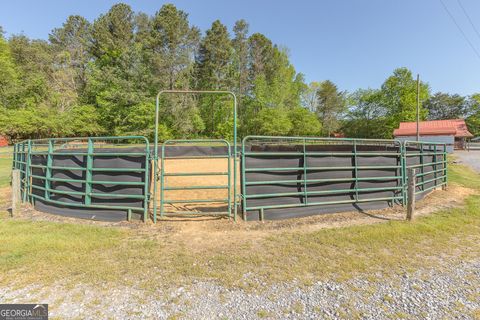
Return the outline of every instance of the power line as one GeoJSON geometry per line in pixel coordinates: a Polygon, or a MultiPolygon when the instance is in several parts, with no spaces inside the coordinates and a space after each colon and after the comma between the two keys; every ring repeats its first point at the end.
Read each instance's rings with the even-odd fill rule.
{"type": "Polygon", "coordinates": [[[458,3],[468,20],[470,24],[474,30],[479,39],[480,39],[480,33],[476,27],[472,20],[465,9],[460,0],[457,0],[458,3]]]}
{"type": "Polygon", "coordinates": [[[473,45],[472,43],[467,36],[455,19],[454,17],[448,9],[443,0],[439,0],[445,10],[456,26],[463,36],[474,52],[479,59],[480,59],[480,55],[479,53],[473,45]]]}

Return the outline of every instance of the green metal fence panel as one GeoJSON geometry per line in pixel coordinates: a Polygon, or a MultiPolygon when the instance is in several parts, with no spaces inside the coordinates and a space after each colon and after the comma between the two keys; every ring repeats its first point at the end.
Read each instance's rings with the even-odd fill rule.
{"type": "Polygon", "coordinates": [[[13,163],[11,167],[22,170],[22,190],[24,190],[24,200],[40,200],[50,203],[70,207],[127,210],[129,218],[132,211],[141,212],[144,222],[148,217],[148,206],[150,198],[149,188],[150,170],[150,147],[148,139],[142,136],[120,136],[118,137],[59,138],[30,140],[18,143],[14,145],[13,163]],[[144,157],[145,168],[95,167],[95,159],[116,156],[133,157],[144,157]],[[111,172],[115,173],[130,172],[140,172],[143,176],[143,182],[127,181],[93,180],[94,172],[111,172]],[[92,185],[124,185],[141,186],[143,190],[143,195],[103,192],[94,192],[92,185]],[[143,200],[143,207],[133,207],[119,203],[108,205],[92,203],[92,197],[99,198],[118,198],[143,200]],[[80,156],[86,159],[85,166],[54,166],[55,158],[60,156],[80,156]],[[84,185],[84,191],[58,190],[51,185],[56,182],[67,183],[78,183],[84,185]],[[85,175],[69,178],[58,178],[53,176],[53,172],[57,170],[67,170],[85,172],[85,175]],[[83,203],[66,202],[52,199],[52,195],[81,196],[83,199],[83,203]],[[46,157],[46,162],[42,164],[32,164],[32,156],[46,157]],[[42,185],[30,183],[31,178],[43,181],[42,185]],[[107,147],[115,150],[111,152],[103,152],[97,149],[107,147]],[[140,151],[131,152],[128,147],[139,146],[140,151]],[[41,170],[45,174],[33,174],[35,169],[41,170]],[[43,192],[33,192],[38,189],[43,192]]]}
{"type": "Polygon", "coordinates": [[[430,191],[439,187],[443,187],[447,185],[447,169],[448,165],[447,160],[447,145],[443,143],[409,141],[405,141],[404,144],[405,171],[411,168],[417,169],[416,188],[415,194],[418,195],[430,191]]]}
{"type": "MultiPolygon", "coordinates": [[[[160,171],[159,183],[160,185],[160,216],[163,217],[168,214],[188,214],[203,213],[198,211],[166,212],[165,205],[170,204],[189,204],[212,203],[225,203],[227,206],[227,212],[215,212],[209,211],[208,215],[227,215],[230,219],[232,215],[232,182],[233,173],[231,169],[232,165],[232,161],[235,161],[232,152],[230,143],[226,140],[222,139],[192,139],[188,140],[172,139],[164,142],[161,147],[160,168],[156,170],[160,171]],[[167,160],[175,161],[176,160],[192,160],[192,166],[194,167],[195,160],[201,160],[218,159],[225,159],[227,162],[227,171],[221,172],[214,171],[198,172],[191,171],[189,172],[168,172],[167,160]],[[188,155],[168,155],[168,147],[209,145],[213,144],[223,146],[227,149],[224,154],[188,155]],[[168,177],[196,177],[199,176],[222,176],[226,177],[226,181],[221,184],[213,185],[194,185],[168,186],[166,179],[168,177]],[[166,198],[166,191],[182,191],[196,190],[225,190],[227,194],[226,198],[181,199],[166,198]]],[[[154,223],[157,219],[157,215],[154,211],[154,223]]]]}
{"type": "Polygon", "coordinates": [[[28,167],[30,163],[29,161],[30,159],[29,151],[30,149],[30,140],[26,140],[14,144],[13,149],[12,165],[12,169],[20,170],[21,184],[21,193],[22,201],[26,202],[27,198],[27,191],[29,183],[28,167]]]}
{"type": "Polygon", "coordinates": [[[248,136],[243,139],[242,148],[241,182],[243,214],[245,220],[247,211],[258,210],[262,217],[265,209],[286,208],[352,203],[358,203],[380,201],[388,201],[401,204],[405,202],[404,189],[405,182],[404,169],[403,146],[400,141],[375,139],[350,139],[303,137],[248,136]],[[262,185],[267,186],[275,184],[294,184],[301,186],[301,190],[294,192],[269,192],[250,194],[247,190],[249,186],[257,186],[262,185]],[[286,204],[276,203],[265,205],[249,205],[249,199],[272,198],[279,198],[288,196],[303,197],[302,203],[286,204]],[[326,165],[320,166],[309,163],[308,158],[339,157],[346,157],[352,159],[352,165],[326,165]],[[247,179],[249,173],[269,174],[277,173],[297,173],[297,179],[285,179],[261,181],[247,179]],[[311,184],[322,182],[352,182],[352,187],[347,189],[314,191],[310,188],[311,184]],[[296,157],[303,160],[299,166],[275,167],[275,162],[268,159],[275,157],[296,157]],[[310,176],[310,172],[323,172],[327,173],[333,171],[352,171],[353,177],[333,178],[314,178],[310,176]],[[394,164],[389,165],[373,164],[363,165],[359,164],[359,157],[363,159],[376,156],[389,157],[394,164]],[[351,194],[353,199],[349,200],[327,201],[317,201],[310,199],[316,196],[329,194],[351,194]],[[279,147],[277,151],[266,150],[268,151],[248,150],[248,147],[256,144],[264,146],[281,145],[295,145],[294,150],[286,151],[284,147],[279,147]],[[360,187],[361,182],[387,181],[388,180],[394,181],[396,186],[384,187],[360,187]],[[363,176],[359,173],[370,170],[391,170],[394,174],[387,176],[375,177],[363,176]],[[365,197],[363,194],[377,191],[392,191],[392,197],[365,197]],[[262,160],[264,164],[260,167],[251,167],[247,161],[248,157],[262,160]],[[317,151],[311,150],[315,145],[332,146],[333,150],[317,151]],[[348,150],[334,151],[338,146],[348,146],[348,150]],[[374,151],[373,146],[378,146],[379,151],[374,151]],[[365,146],[371,146],[372,152],[365,146]],[[381,151],[383,147],[386,151],[381,151]]]}

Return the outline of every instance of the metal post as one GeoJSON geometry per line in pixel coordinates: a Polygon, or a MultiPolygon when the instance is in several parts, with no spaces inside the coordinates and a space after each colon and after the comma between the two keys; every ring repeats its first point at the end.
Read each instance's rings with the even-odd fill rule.
{"type": "Polygon", "coordinates": [[[308,206],[308,199],[307,180],[307,167],[306,148],[306,140],[304,137],[303,142],[303,173],[304,177],[303,181],[304,185],[304,205],[307,206],[308,206]]]}
{"type": "Polygon", "coordinates": [[[419,127],[420,115],[420,81],[419,74],[417,74],[417,98],[416,103],[417,101],[416,112],[416,141],[418,142],[420,139],[419,127]]]}
{"type": "MultiPolygon", "coordinates": [[[[227,171],[228,172],[227,179],[228,188],[227,186],[228,197],[227,195],[228,201],[228,205],[227,207],[229,219],[231,219],[232,212],[231,207],[232,204],[231,201],[231,160],[232,162],[231,149],[230,144],[227,142],[228,153],[228,157],[227,162],[228,160],[227,171]]],[[[236,161],[235,158],[234,161],[236,161]]]]}
{"type": "Polygon", "coordinates": [[[357,153],[357,149],[356,140],[353,140],[354,164],[354,168],[355,190],[355,200],[357,203],[359,199],[358,186],[358,170],[357,153]]]}
{"type": "MultiPolygon", "coordinates": [[[[160,215],[163,219],[164,213],[164,200],[165,194],[164,196],[165,176],[165,144],[162,144],[161,164],[160,171],[160,215]]],[[[156,218],[154,220],[155,224],[156,222],[156,218]]],[[[155,216],[156,217],[156,213],[155,216]]]]}
{"type": "Polygon", "coordinates": [[[12,216],[18,213],[20,209],[21,205],[21,171],[18,169],[14,169],[12,172],[12,207],[11,216],[12,216]]]}
{"type": "Polygon", "coordinates": [[[415,200],[416,178],[416,170],[411,168],[409,169],[408,170],[408,194],[407,215],[407,220],[411,221],[412,219],[413,221],[414,214],[415,204],[415,200]]]}
{"type": "Polygon", "coordinates": [[[433,163],[434,163],[433,167],[434,171],[434,185],[436,188],[438,184],[437,173],[438,169],[437,165],[438,161],[437,154],[437,146],[435,143],[434,148],[434,159],[433,163]]]}
{"type": "Polygon", "coordinates": [[[241,186],[242,190],[241,194],[242,198],[242,212],[243,220],[247,222],[247,213],[246,209],[247,207],[246,196],[245,198],[246,192],[246,178],[245,174],[246,174],[245,168],[246,164],[245,153],[246,155],[245,148],[246,142],[245,137],[242,142],[242,149],[241,158],[242,156],[241,164],[241,168],[242,172],[241,177],[241,186]]]}
{"type": "Polygon", "coordinates": [[[150,194],[149,196],[149,179],[150,173],[149,169],[150,159],[150,152],[149,143],[150,142],[146,141],[145,158],[145,173],[144,198],[144,206],[143,219],[145,223],[147,220],[149,206],[148,206],[150,194]]]}
{"type": "Polygon", "coordinates": [[[447,146],[448,145],[444,144],[443,161],[442,168],[444,169],[443,172],[444,177],[443,181],[442,190],[447,190],[448,186],[448,177],[447,158],[447,146]]]}
{"type": "Polygon", "coordinates": [[[25,169],[25,181],[23,185],[24,190],[23,201],[23,202],[30,201],[30,197],[31,183],[31,154],[31,140],[28,140],[27,145],[27,151],[25,169]]]}
{"type": "Polygon", "coordinates": [[[86,206],[91,204],[92,182],[92,178],[93,174],[92,170],[93,166],[93,157],[94,149],[93,142],[91,138],[88,139],[87,154],[86,164],[85,193],[85,202],[86,206]]]}
{"type": "Polygon", "coordinates": [[[52,156],[53,150],[53,142],[50,138],[48,141],[47,167],[46,165],[45,171],[46,170],[44,186],[45,184],[45,199],[48,200],[50,199],[50,193],[49,191],[51,187],[50,182],[52,171],[51,166],[52,168],[53,162],[53,154],[52,156]]]}
{"type": "Polygon", "coordinates": [[[399,142],[400,146],[399,145],[400,155],[401,176],[402,196],[402,206],[404,206],[407,204],[406,185],[406,165],[407,161],[406,152],[406,143],[404,142],[399,142]]]}

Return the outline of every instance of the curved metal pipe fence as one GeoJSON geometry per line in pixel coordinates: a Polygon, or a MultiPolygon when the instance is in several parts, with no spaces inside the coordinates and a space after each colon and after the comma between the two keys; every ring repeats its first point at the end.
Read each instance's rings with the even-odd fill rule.
{"type": "MultiPolygon", "coordinates": [[[[150,211],[155,222],[156,212],[148,209],[156,205],[156,198],[151,190],[158,182],[161,195],[158,199],[160,217],[166,213],[165,205],[179,203],[209,203],[222,200],[226,207],[225,216],[235,216],[235,200],[237,196],[241,199],[242,212],[246,220],[249,212],[258,212],[261,219],[270,210],[286,209],[294,216],[300,215],[305,208],[316,210],[330,206],[355,206],[379,202],[403,205],[407,202],[407,170],[413,168],[418,169],[416,194],[419,198],[433,189],[447,185],[447,150],[444,144],[389,140],[248,136],[242,140],[240,194],[231,193],[235,186],[235,173],[231,172],[238,153],[227,140],[170,140],[165,142],[156,150],[152,150],[148,139],[142,136],[127,136],[122,137],[99,137],[28,140],[14,144],[12,168],[21,171],[23,201],[77,209],[123,210],[129,220],[133,213],[139,213],[143,220],[147,220],[150,211]],[[225,153],[193,155],[186,153],[169,155],[169,148],[181,144],[185,149],[203,143],[223,144],[225,153]],[[219,199],[206,197],[200,199],[166,198],[165,191],[193,191],[198,189],[207,190],[225,189],[227,193],[225,198],[219,199]],[[221,173],[226,179],[225,183],[217,184],[181,185],[169,185],[167,177],[207,176],[221,173]],[[220,157],[228,162],[227,171],[196,172],[195,160],[200,158],[204,160],[215,159],[220,157]],[[191,171],[171,172],[167,161],[173,162],[188,159],[191,171]],[[152,175],[152,166],[156,166],[155,157],[161,151],[158,181],[152,175]]],[[[270,213],[270,218],[287,217],[270,213]]]]}
{"type": "Polygon", "coordinates": [[[148,139],[142,136],[126,136],[122,137],[55,138],[51,139],[29,140],[14,145],[13,168],[21,170],[23,200],[34,203],[36,201],[68,207],[125,210],[129,220],[133,211],[142,213],[143,219],[147,220],[149,198],[150,148],[148,139]]]}

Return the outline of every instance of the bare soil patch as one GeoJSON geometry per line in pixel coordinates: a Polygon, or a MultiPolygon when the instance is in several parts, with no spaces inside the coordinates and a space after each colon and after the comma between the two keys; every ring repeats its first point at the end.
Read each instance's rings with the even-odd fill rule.
{"type": "MultiPolygon", "coordinates": [[[[305,233],[312,232],[322,229],[340,228],[358,225],[364,225],[405,220],[405,209],[401,206],[380,210],[372,210],[364,212],[353,212],[331,213],[293,219],[260,222],[256,221],[245,222],[239,217],[236,223],[226,218],[212,216],[170,217],[161,218],[156,225],[151,222],[144,223],[138,221],[130,222],[125,221],[113,223],[78,219],[58,216],[46,213],[38,212],[28,205],[14,218],[38,221],[48,221],[87,224],[134,229],[138,238],[145,239],[155,239],[169,243],[184,243],[187,247],[198,250],[232,246],[239,243],[253,243],[270,236],[286,232],[300,232],[305,233]]],[[[477,192],[473,189],[464,187],[451,183],[447,191],[435,190],[417,203],[416,216],[423,216],[436,212],[462,206],[467,197],[477,192]]],[[[4,188],[2,194],[8,196],[10,192],[9,188],[4,188]]]]}

